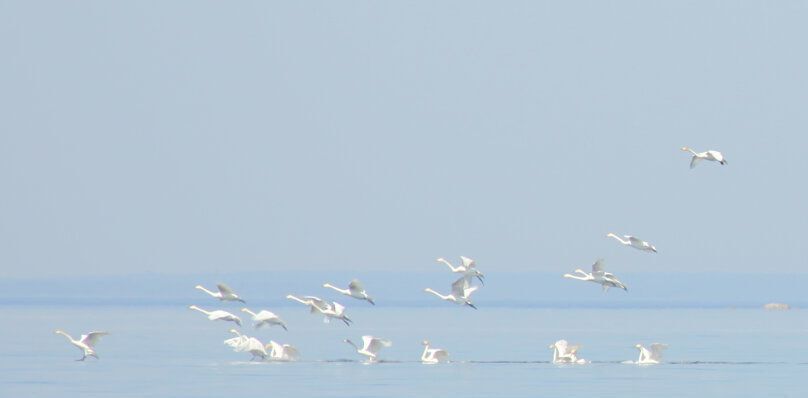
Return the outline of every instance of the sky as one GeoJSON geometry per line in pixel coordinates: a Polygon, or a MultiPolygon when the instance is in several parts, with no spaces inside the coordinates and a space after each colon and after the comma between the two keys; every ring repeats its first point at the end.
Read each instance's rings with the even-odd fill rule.
{"type": "Polygon", "coordinates": [[[808,3],[796,1],[764,2],[687,1],[425,2],[16,1],[0,0],[0,271],[3,277],[28,278],[145,273],[310,272],[422,272],[436,269],[435,257],[471,256],[485,272],[567,272],[604,257],[608,271],[621,272],[805,273],[807,137],[808,55],[804,50],[808,29],[808,3]],[[684,147],[721,150],[728,160],[727,166],[704,162],[691,171],[684,147]],[[633,251],[604,236],[609,232],[635,235],[656,244],[658,255],[633,251]]]}

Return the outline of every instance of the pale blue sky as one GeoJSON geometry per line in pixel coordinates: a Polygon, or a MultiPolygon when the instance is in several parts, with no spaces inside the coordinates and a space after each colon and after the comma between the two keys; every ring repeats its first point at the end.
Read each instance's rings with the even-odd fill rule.
{"type": "Polygon", "coordinates": [[[20,277],[147,272],[205,272],[340,269],[366,271],[435,269],[434,257],[472,256],[487,273],[514,271],[565,272],[603,257],[614,272],[658,271],[805,272],[806,206],[808,67],[808,2],[768,2],[682,1],[432,2],[8,1],[0,0],[0,183],[0,260],[3,275],[20,277]],[[721,149],[730,163],[724,167],[709,162],[689,171],[689,157],[678,148],[721,149]],[[657,245],[658,256],[626,249],[604,237],[608,231],[636,235],[657,245]]]}

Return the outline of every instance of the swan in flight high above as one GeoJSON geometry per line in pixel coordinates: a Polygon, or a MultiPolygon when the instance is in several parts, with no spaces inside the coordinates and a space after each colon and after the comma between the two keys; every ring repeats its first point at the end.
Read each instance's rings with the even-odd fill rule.
{"type": "Polygon", "coordinates": [[[287,299],[299,302],[310,307],[310,313],[319,313],[325,316],[324,322],[328,323],[331,318],[342,320],[346,325],[350,326],[352,320],[344,313],[345,307],[337,302],[327,302],[327,301],[314,296],[305,296],[301,298],[291,295],[286,295],[287,299]]]}
{"type": "Polygon", "coordinates": [[[261,326],[268,325],[268,326],[277,325],[281,326],[283,329],[288,331],[287,327],[284,321],[275,314],[269,311],[265,310],[260,310],[257,314],[253,312],[247,308],[242,308],[241,311],[251,315],[254,323],[254,328],[260,328],[261,326]]]}
{"type": "Polygon", "coordinates": [[[592,273],[588,273],[580,269],[574,271],[575,275],[567,273],[562,276],[568,278],[575,279],[597,283],[602,285],[604,293],[611,287],[616,287],[627,291],[627,287],[614,275],[608,272],[605,272],[602,264],[604,260],[598,259],[592,266],[592,273]]]}
{"type": "Polygon", "coordinates": [[[662,353],[668,346],[667,344],[653,343],[648,349],[640,344],[636,344],[635,346],[639,351],[639,357],[636,363],[639,364],[659,364],[661,361],[662,353]]]}
{"type": "Polygon", "coordinates": [[[330,288],[342,294],[361,300],[367,300],[370,304],[375,305],[375,303],[371,297],[367,294],[363,286],[359,280],[353,279],[349,284],[347,289],[342,289],[333,285],[329,283],[325,283],[322,287],[330,288]]]}
{"type": "Polygon", "coordinates": [[[636,237],[629,235],[623,235],[623,238],[622,238],[615,234],[610,232],[605,236],[611,237],[615,239],[624,245],[629,246],[642,251],[646,251],[656,253],[657,251],[655,247],[648,242],[642,240],[636,237]]]}
{"type": "Polygon", "coordinates": [[[218,299],[222,301],[238,301],[243,303],[247,303],[242,299],[230,288],[224,284],[217,284],[218,291],[214,292],[207,289],[201,285],[196,285],[195,288],[203,291],[213,297],[218,299]]]}
{"type": "Polygon", "coordinates": [[[70,343],[81,350],[83,354],[82,358],[81,358],[76,361],[84,361],[89,356],[99,359],[94,347],[102,336],[108,335],[108,332],[96,331],[90,332],[86,334],[82,334],[78,340],[74,339],[68,334],[61,329],[57,329],[54,333],[60,334],[67,338],[70,343]]]}
{"type": "Polygon", "coordinates": [[[270,353],[269,356],[271,360],[278,361],[293,361],[297,360],[299,356],[299,352],[294,346],[287,344],[282,345],[272,340],[264,347],[271,352],[270,353]]]}
{"type": "Polygon", "coordinates": [[[378,338],[368,335],[362,336],[363,344],[361,348],[347,338],[343,341],[354,347],[359,354],[367,356],[369,362],[376,362],[378,353],[383,347],[391,347],[393,343],[388,340],[378,338]]]}
{"type": "Polygon", "coordinates": [[[448,362],[449,355],[446,350],[442,349],[431,348],[429,340],[425,340],[421,343],[424,345],[424,350],[421,357],[421,362],[428,364],[433,364],[443,362],[448,362]]]}
{"type": "Polygon", "coordinates": [[[446,295],[441,294],[430,288],[426,288],[425,291],[434,295],[444,300],[452,302],[456,304],[468,306],[475,309],[478,309],[470,300],[471,294],[477,290],[478,286],[470,286],[469,279],[471,277],[463,276],[456,281],[451,285],[452,290],[450,294],[446,295]]]}
{"type": "Polygon", "coordinates": [[[712,150],[697,153],[688,147],[682,147],[681,150],[684,151],[689,152],[693,155],[690,164],[690,168],[692,169],[702,160],[716,161],[723,165],[728,164],[722,153],[718,151],[712,150]]]}
{"type": "Polygon", "coordinates": [[[230,321],[234,322],[241,327],[241,321],[239,317],[229,312],[221,310],[208,311],[198,307],[194,305],[189,306],[189,310],[190,309],[198,311],[206,315],[208,319],[213,321],[217,320],[230,321]]]}
{"type": "Polygon", "coordinates": [[[484,286],[484,277],[483,273],[479,271],[476,267],[476,262],[472,259],[464,256],[460,256],[462,263],[463,264],[456,267],[452,265],[449,261],[444,258],[440,258],[436,259],[436,261],[445,265],[454,273],[459,273],[465,276],[476,277],[484,286]]]}
{"type": "Polygon", "coordinates": [[[589,361],[577,358],[577,351],[582,347],[579,345],[569,345],[567,341],[562,339],[557,341],[548,347],[553,350],[553,357],[552,362],[555,364],[585,364],[589,361]]]}

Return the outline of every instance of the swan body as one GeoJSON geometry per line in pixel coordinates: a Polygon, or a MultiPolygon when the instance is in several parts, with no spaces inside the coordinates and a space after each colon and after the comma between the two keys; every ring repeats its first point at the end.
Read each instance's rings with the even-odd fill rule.
{"type": "Polygon", "coordinates": [[[431,348],[429,340],[425,340],[421,343],[424,345],[424,350],[421,357],[421,361],[426,364],[434,364],[442,362],[448,362],[449,355],[446,350],[442,349],[431,348]]]}
{"type": "Polygon", "coordinates": [[[648,242],[642,240],[636,237],[629,235],[623,235],[622,239],[621,237],[611,232],[607,234],[607,237],[611,237],[615,239],[624,245],[632,247],[638,250],[656,253],[657,251],[655,247],[648,242]]]}
{"type": "Polygon", "coordinates": [[[645,347],[640,344],[636,344],[635,346],[639,351],[639,357],[636,363],[639,364],[660,364],[662,357],[662,351],[668,347],[668,344],[654,343],[648,348],[645,347]]]}
{"type": "Polygon", "coordinates": [[[367,357],[368,362],[376,362],[378,359],[378,352],[384,347],[391,347],[393,343],[388,340],[374,337],[369,335],[362,336],[363,345],[361,348],[347,338],[343,341],[353,346],[356,350],[356,352],[367,357]]]}
{"type": "Polygon", "coordinates": [[[484,286],[484,274],[476,268],[476,262],[472,259],[464,256],[460,256],[462,264],[455,267],[449,261],[444,258],[440,258],[436,259],[436,261],[445,265],[454,273],[459,273],[465,276],[472,277],[476,277],[484,286]]]}
{"type": "Polygon", "coordinates": [[[238,301],[243,303],[247,303],[237,295],[234,291],[224,284],[217,284],[217,291],[215,292],[207,289],[201,285],[196,285],[195,288],[201,290],[209,295],[222,301],[238,301]]]}
{"type": "Polygon", "coordinates": [[[215,310],[211,311],[205,310],[194,305],[192,305],[188,308],[202,313],[206,315],[209,320],[216,321],[216,320],[229,321],[233,322],[240,326],[242,325],[241,321],[239,317],[229,312],[221,310],[215,310]]]}
{"type": "Polygon", "coordinates": [[[446,301],[449,301],[459,305],[465,305],[475,309],[478,309],[470,300],[471,294],[475,292],[478,288],[477,286],[470,286],[469,280],[469,276],[464,276],[452,283],[452,290],[450,294],[444,295],[430,288],[426,288],[425,291],[434,295],[446,301]]]}
{"type": "Polygon", "coordinates": [[[370,304],[375,305],[375,303],[372,298],[368,295],[360,281],[354,278],[349,284],[347,289],[342,289],[333,285],[329,283],[325,283],[323,287],[332,289],[344,295],[352,297],[360,300],[364,300],[369,302],[370,304]]]}
{"type": "Polygon", "coordinates": [[[582,347],[579,345],[569,345],[567,341],[562,339],[557,341],[548,347],[553,350],[553,357],[552,362],[555,364],[585,364],[590,362],[584,359],[577,358],[577,351],[582,347]]]}
{"type": "Polygon", "coordinates": [[[269,358],[274,361],[296,361],[299,357],[299,352],[294,346],[287,344],[282,345],[274,341],[270,340],[270,342],[265,347],[270,353],[269,358]]]}
{"type": "Polygon", "coordinates": [[[603,260],[598,259],[592,266],[592,273],[588,273],[580,269],[576,269],[572,274],[564,274],[563,277],[596,283],[602,285],[604,292],[608,290],[611,287],[616,287],[627,291],[627,287],[614,275],[608,272],[605,272],[602,265],[603,260]]]}
{"type": "Polygon", "coordinates": [[[86,334],[82,334],[79,339],[75,339],[61,329],[55,330],[55,334],[59,334],[67,338],[70,344],[82,350],[83,356],[76,361],[84,361],[89,356],[98,359],[99,358],[95,350],[95,345],[102,336],[108,335],[108,332],[97,331],[93,331],[86,334]]]}
{"type": "Polygon", "coordinates": [[[324,322],[328,323],[332,319],[338,319],[343,321],[346,325],[350,326],[352,320],[344,313],[345,307],[337,302],[329,302],[314,296],[305,296],[301,298],[291,295],[287,295],[287,299],[293,300],[305,305],[309,306],[311,313],[320,313],[325,317],[324,322]]]}
{"type": "Polygon", "coordinates": [[[682,147],[681,150],[684,151],[689,152],[693,155],[691,159],[690,166],[691,169],[695,168],[701,160],[716,161],[722,165],[726,165],[727,161],[721,152],[713,150],[709,150],[704,152],[696,152],[688,147],[682,147]]]}
{"type": "Polygon", "coordinates": [[[253,312],[247,308],[242,308],[241,311],[251,315],[256,329],[266,325],[270,327],[274,325],[281,326],[283,329],[289,331],[284,321],[272,312],[266,310],[262,310],[257,313],[253,312]]]}

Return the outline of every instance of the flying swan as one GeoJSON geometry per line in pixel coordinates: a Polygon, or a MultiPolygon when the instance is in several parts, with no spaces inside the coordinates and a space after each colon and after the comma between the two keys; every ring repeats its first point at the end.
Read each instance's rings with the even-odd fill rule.
{"type": "Polygon", "coordinates": [[[208,311],[198,307],[195,305],[190,305],[189,309],[195,310],[207,315],[207,318],[212,321],[218,320],[235,322],[237,325],[241,326],[241,321],[239,317],[229,312],[221,310],[208,311]]]}
{"type": "Polygon", "coordinates": [[[82,334],[78,340],[74,339],[68,334],[61,329],[57,329],[54,333],[62,335],[67,338],[72,345],[82,350],[83,356],[76,361],[84,361],[89,356],[99,359],[94,346],[102,336],[108,335],[108,332],[96,331],[90,332],[86,334],[82,334]]]}
{"type": "Polygon", "coordinates": [[[690,168],[693,169],[702,160],[716,161],[725,166],[727,162],[722,153],[718,151],[712,150],[697,153],[688,147],[682,147],[681,150],[686,152],[690,152],[693,156],[692,156],[690,164],[690,168]]]}
{"type": "Polygon", "coordinates": [[[460,256],[462,263],[463,264],[456,267],[452,265],[449,261],[444,258],[440,258],[436,259],[436,261],[445,265],[454,273],[459,273],[465,276],[476,277],[484,286],[484,277],[483,273],[479,271],[476,267],[476,262],[472,259],[464,256],[460,256]]]}
{"type": "Polygon", "coordinates": [[[284,321],[272,312],[266,310],[262,310],[257,313],[253,312],[247,308],[242,308],[241,311],[251,315],[256,329],[261,327],[265,325],[270,326],[277,325],[288,331],[288,329],[284,321]]]}
{"type": "Polygon", "coordinates": [[[627,291],[627,287],[614,275],[603,270],[603,260],[599,258],[592,266],[592,273],[588,273],[580,269],[574,270],[575,275],[567,273],[563,275],[563,277],[601,284],[605,293],[610,287],[616,287],[627,291]]]}
{"type": "Polygon", "coordinates": [[[636,237],[629,235],[623,235],[622,238],[615,234],[610,232],[605,236],[614,238],[622,244],[628,246],[632,247],[638,250],[656,253],[657,251],[655,247],[648,242],[642,240],[636,237]]]}
{"type": "Polygon", "coordinates": [[[470,286],[469,281],[469,277],[463,276],[451,284],[451,293],[446,295],[441,294],[430,288],[426,288],[425,291],[434,295],[444,300],[452,302],[459,305],[465,305],[475,309],[478,309],[470,300],[471,294],[477,290],[478,286],[470,286]]]}
{"type": "Polygon", "coordinates": [[[209,295],[222,301],[238,301],[243,303],[247,303],[242,299],[230,288],[224,284],[217,284],[218,291],[214,292],[207,289],[201,285],[196,285],[195,288],[201,290],[209,295]]]}
{"type": "Polygon", "coordinates": [[[378,352],[384,347],[391,347],[393,343],[388,340],[378,338],[368,335],[362,336],[363,345],[361,348],[348,339],[343,340],[355,348],[356,352],[367,357],[367,361],[372,363],[378,361],[378,352]]]}
{"type": "Polygon", "coordinates": [[[370,304],[375,305],[375,303],[372,298],[368,295],[360,281],[354,278],[349,284],[347,289],[342,289],[333,285],[329,283],[325,283],[323,287],[332,289],[344,295],[352,297],[360,300],[364,300],[369,302],[370,304]]]}

